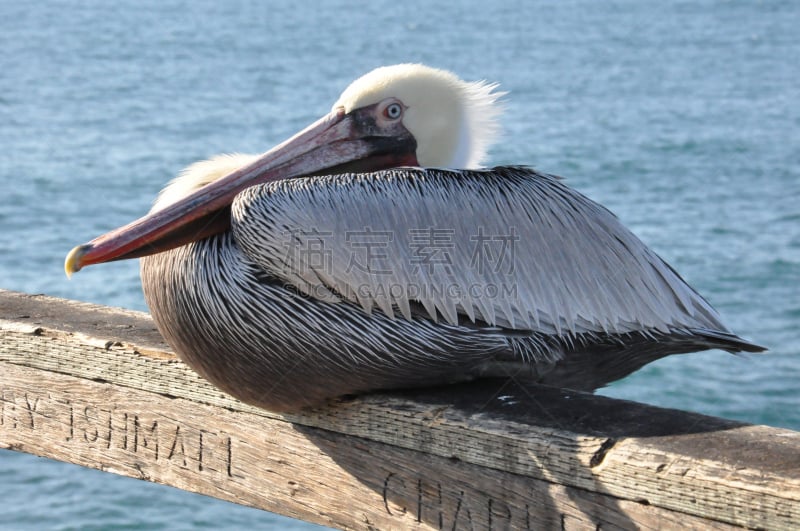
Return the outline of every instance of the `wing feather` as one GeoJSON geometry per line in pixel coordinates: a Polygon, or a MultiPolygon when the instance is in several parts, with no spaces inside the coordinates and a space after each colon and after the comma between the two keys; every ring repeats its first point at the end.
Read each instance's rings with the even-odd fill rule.
{"type": "Polygon", "coordinates": [[[333,302],[345,299],[361,306],[364,312],[380,311],[393,318],[412,319],[413,306],[422,306],[430,319],[456,324],[462,319],[512,329],[564,335],[592,332],[619,333],[647,330],[663,332],[673,329],[706,328],[726,331],[712,307],[606,209],[565,185],[559,178],[522,167],[500,167],[489,170],[463,171],[409,168],[366,174],[349,174],[280,181],[249,188],[238,196],[231,211],[235,238],[245,253],[265,270],[310,296],[333,302]]]}

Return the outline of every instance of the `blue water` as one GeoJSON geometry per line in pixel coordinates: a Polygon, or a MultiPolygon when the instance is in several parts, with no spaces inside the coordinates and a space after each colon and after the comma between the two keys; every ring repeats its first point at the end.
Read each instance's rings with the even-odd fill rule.
{"type": "MultiPolygon", "coordinates": [[[[0,287],[145,310],[135,261],[92,267],[67,282],[61,266],[69,248],[144,214],[160,187],[185,165],[220,152],[261,152],[323,114],[350,80],[379,65],[414,60],[453,70],[466,79],[496,80],[509,92],[503,142],[491,151],[490,163],[525,163],[568,178],[568,183],[609,207],[715,305],[735,332],[771,347],[769,354],[737,357],[716,351],[661,360],[603,392],[609,395],[800,431],[800,32],[800,3],[791,1],[658,2],[612,1],[510,2],[499,7],[475,0],[430,7],[428,3],[377,1],[362,4],[328,1],[305,9],[295,2],[125,1],[0,3],[0,287]]],[[[0,454],[0,528],[96,529],[275,528],[306,525],[261,512],[159,486],[5,451],[0,454]]]]}

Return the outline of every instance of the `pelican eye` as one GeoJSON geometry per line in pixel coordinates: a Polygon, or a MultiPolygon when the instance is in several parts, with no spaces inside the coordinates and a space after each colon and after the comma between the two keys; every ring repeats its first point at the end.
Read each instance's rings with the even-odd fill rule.
{"type": "Polygon", "coordinates": [[[393,120],[397,119],[401,117],[403,111],[402,106],[398,103],[392,103],[384,109],[384,115],[385,117],[393,120]]]}

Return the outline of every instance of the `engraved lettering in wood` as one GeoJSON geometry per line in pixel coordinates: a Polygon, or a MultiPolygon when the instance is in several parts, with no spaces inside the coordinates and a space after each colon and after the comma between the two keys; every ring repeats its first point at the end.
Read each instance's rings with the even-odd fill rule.
{"type": "Polygon", "coordinates": [[[151,421],[142,420],[137,414],[134,418],[134,426],[133,453],[139,454],[146,450],[150,452],[154,461],[158,461],[159,456],[158,431],[158,420],[151,421]]]}
{"type": "Polygon", "coordinates": [[[72,399],[68,394],[51,392],[40,393],[19,389],[6,385],[0,392],[0,429],[48,431],[57,438],[68,443],[110,452],[118,459],[120,450],[136,458],[136,466],[140,467],[149,462],[155,464],[167,462],[171,465],[221,477],[244,478],[235,468],[234,459],[236,441],[227,433],[182,425],[169,418],[129,411],[117,405],[100,405],[72,399]]]}
{"type": "Polygon", "coordinates": [[[460,529],[471,529],[473,528],[472,521],[472,517],[467,500],[466,501],[464,491],[462,490],[459,495],[453,520],[453,530],[460,529]]]}
{"type": "Polygon", "coordinates": [[[14,392],[4,388],[0,396],[2,399],[2,409],[0,412],[0,425],[1,425],[7,428],[16,429],[18,425],[18,418],[17,407],[14,398],[14,392]]]}
{"type": "Polygon", "coordinates": [[[180,426],[176,426],[173,439],[167,459],[171,461],[176,457],[180,459],[183,467],[187,467],[186,451],[182,433],[181,432],[180,426]]]}
{"type": "Polygon", "coordinates": [[[487,513],[488,529],[504,528],[503,529],[511,527],[512,519],[511,509],[508,504],[501,500],[496,500],[489,497],[487,505],[487,513]]]}
{"type": "Polygon", "coordinates": [[[395,506],[394,511],[390,508],[390,493],[404,492],[405,488],[405,481],[394,473],[390,473],[384,481],[383,494],[383,499],[385,508],[388,514],[393,516],[405,514],[407,511],[406,507],[399,507],[395,506]]]}
{"type": "Polygon", "coordinates": [[[25,400],[26,410],[29,416],[30,425],[30,429],[35,429],[35,424],[34,415],[37,411],[37,408],[39,404],[39,397],[30,397],[27,392],[24,396],[25,400]]]}
{"type": "Polygon", "coordinates": [[[509,497],[501,498],[475,488],[450,487],[442,482],[423,477],[406,477],[398,473],[392,472],[384,477],[382,493],[384,509],[387,514],[396,517],[401,517],[409,513],[413,514],[416,522],[435,526],[441,529],[466,529],[477,528],[500,529],[530,529],[537,512],[531,513],[532,508],[527,502],[538,495],[529,491],[527,496],[522,493],[516,499],[513,494],[509,497]]]}

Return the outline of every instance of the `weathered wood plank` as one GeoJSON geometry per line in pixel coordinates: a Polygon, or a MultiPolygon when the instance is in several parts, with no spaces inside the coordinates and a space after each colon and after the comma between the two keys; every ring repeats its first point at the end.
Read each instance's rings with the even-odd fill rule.
{"type": "Polygon", "coordinates": [[[324,430],[296,425],[238,411],[227,411],[222,416],[218,407],[54,373],[42,377],[42,370],[0,363],[0,429],[2,446],[173,486],[331,526],[349,528],[518,529],[608,527],[656,529],[663,526],[674,527],[688,523],[724,529],[731,527],[670,511],[471,464],[324,430]]]}
{"type": "MultiPolygon", "coordinates": [[[[362,397],[298,415],[279,416],[242,404],[207,384],[171,355],[146,314],[0,291],[0,379],[5,419],[0,426],[0,444],[36,453],[101,468],[130,459],[129,475],[140,476],[140,469],[153,480],[333,526],[360,528],[391,528],[416,526],[533,527],[605,525],[659,529],[681,525],[791,529],[800,519],[800,433],[741,423],[549,388],[493,382],[467,386],[362,397]],[[232,438],[251,452],[235,462],[247,463],[248,483],[229,478],[204,484],[202,474],[180,475],[165,448],[177,455],[176,437],[167,441],[174,426],[175,433],[214,434],[217,439],[232,438]],[[72,417],[73,429],[83,430],[83,451],[61,441],[56,450],[35,445],[37,424],[25,438],[25,419],[37,416],[40,407],[66,402],[90,408],[72,417]],[[99,451],[134,429],[117,426],[139,415],[142,438],[156,422],[161,455],[144,464],[123,445],[122,456],[99,451]],[[291,451],[276,463],[269,456],[281,455],[276,446],[291,451]],[[111,426],[105,439],[100,436],[104,422],[111,426]],[[46,377],[38,392],[27,390],[46,377]],[[287,496],[286,489],[305,495],[287,496]]],[[[67,423],[64,412],[41,417],[59,419],[60,438],[67,423]]],[[[198,458],[181,458],[187,469],[198,468],[198,458]]]]}

